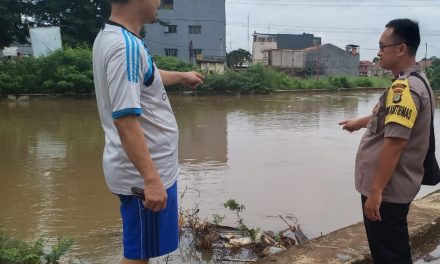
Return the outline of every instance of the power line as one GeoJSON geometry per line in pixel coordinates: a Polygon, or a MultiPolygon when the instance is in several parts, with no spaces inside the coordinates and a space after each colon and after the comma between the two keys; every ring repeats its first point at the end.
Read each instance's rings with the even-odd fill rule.
{"type": "Polygon", "coordinates": [[[367,8],[380,7],[391,8],[395,8],[396,6],[403,7],[438,7],[438,5],[431,0],[423,0],[419,1],[411,0],[389,1],[385,2],[380,0],[376,1],[362,1],[360,2],[355,0],[351,1],[346,0],[346,1],[335,0],[333,1],[327,0],[319,1],[291,1],[293,0],[285,1],[273,0],[269,2],[265,0],[239,1],[233,0],[235,1],[228,1],[230,5],[244,5],[263,6],[267,5],[274,6],[289,6],[296,7],[300,6],[317,7],[344,7],[367,8]]]}
{"type": "MultiPolygon", "coordinates": [[[[354,0],[299,0],[273,0],[269,1],[265,0],[227,0],[226,5],[236,9],[247,7],[247,9],[254,7],[259,10],[264,9],[268,12],[271,7],[275,7],[272,9],[290,9],[294,12],[302,12],[297,9],[297,7],[304,11],[304,7],[314,8],[322,6],[327,7],[341,8],[372,7],[384,7],[401,8],[410,7],[414,8],[421,7],[431,7],[438,10],[439,6],[437,0],[390,0],[386,1],[380,0],[366,0],[362,1],[354,0]]],[[[384,28],[352,28],[328,27],[327,30],[322,30],[322,31],[334,33],[342,33],[362,35],[371,35],[381,33],[384,28]]],[[[315,26],[311,26],[288,25],[275,24],[270,21],[270,17],[266,17],[267,23],[265,24],[252,24],[253,27],[263,27],[267,30],[268,23],[272,27],[281,30],[287,30],[295,28],[310,30],[315,28],[315,26]]],[[[428,31],[422,31],[422,35],[432,37],[440,37],[440,30],[430,30],[428,31]]],[[[228,26],[239,27],[246,27],[243,22],[228,21],[228,26]]],[[[316,26],[316,30],[323,29],[326,27],[316,26]]]]}
{"type": "MultiPolygon", "coordinates": [[[[375,33],[383,30],[382,28],[372,27],[338,27],[334,26],[308,25],[307,26],[301,25],[282,24],[270,23],[251,23],[240,21],[234,21],[226,22],[225,20],[207,19],[198,19],[176,18],[163,18],[162,16],[161,20],[167,22],[178,21],[201,22],[225,23],[229,26],[241,26],[246,27],[249,25],[255,27],[259,26],[263,27],[272,26],[280,28],[296,28],[323,29],[338,30],[345,31],[343,30],[350,31],[357,31],[361,30],[366,31],[371,31],[375,33]]],[[[439,34],[440,36],[440,31],[426,31],[429,33],[434,34],[439,34]]]]}
{"type": "MultiPolygon", "coordinates": [[[[384,29],[375,27],[344,27],[330,26],[308,25],[299,25],[266,23],[250,23],[249,18],[246,22],[240,21],[236,21],[226,22],[225,20],[207,19],[196,19],[174,18],[161,18],[161,20],[167,20],[167,22],[172,23],[172,21],[176,21],[201,22],[224,23],[228,26],[248,28],[252,26],[254,28],[267,28],[268,24],[270,24],[271,29],[275,28],[279,30],[284,30],[311,31],[318,31],[323,32],[351,34],[366,35],[375,35],[380,33],[384,29]]],[[[421,31],[423,36],[436,37],[440,37],[440,31],[434,30],[421,31]]]]}
{"type": "MultiPolygon", "coordinates": [[[[201,22],[226,23],[227,26],[231,26],[246,27],[250,26],[255,27],[262,27],[266,28],[270,24],[270,28],[287,29],[297,29],[301,32],[301,29],[306,29],[310,31],[317,30],[329,32],[333,32],[365,34],[376,34],[384,29],[383,28],[371,27],[342,27],[332,26],[310,25],[295,25],[287,24],[265,23],[254,23],[239,21],[234,21],[226,22],[225,20],[207,19],[198,19],[176,18],[161,18],[161,20],[167,20],[167,22],[178,21],[201,22]]],[[[426,36],[440,36],[440,31],[428,30],[430,31],[422,31],[422,34],[426,36]]]]}
{"type": "MultiPolygon", "coordinates": [[[[376,35],[381,33],[384,29],[374,28],[347,28],[343,27],[323,26],[309,26],[277,24],[270,23],[271,28],[275,28],[279,30],[292,31],[311,31],[309,32],[315,31],[329,33],[357,34],[360,35],[376,35]]],[[[422,31],[421,33],[423,36],[436,37],[440,37],[440,31],[422,31]]],[[[244,23],[236,23],[232,22],[227,24],[227,26],[242,27],[247,27],[248,25],[244,23]]],[[[254,28],[267,29],[267,24],[259,24],[255,23],[250,25],[254,28]]]]}
{"type": "MultiPolygon", "coordinates": [[[[359,5],[360,4],[358,0],[347,0],[343,1],[339,0],[271,0],[269,5],[276,4],[286,4],[288,3],[293,5],[302,4],[331,4],[329,3],[337,4],[345,6],[347,3],[351,3],[359,5]]],[[[426,4],[434,4],[434,0],[389,0],[388,3],[412,3],[412,4],[416,3],[421,4],[421,3],[426,4]]],[[[225,2],[234,3],[244,3],[249,2],[262,4],[266,4],[269,2],[266,0],[228,0],[225,2]]],[[[384,3],[383,0],[365,0],[361,3],[371,3],[380,4],[384,3]]]]}
{"type": "Polygon", "coordinates": [[[428,45],[429,47],[434,49],[440,51],[440,48],[435,47],[429,44],[428,45]]]}

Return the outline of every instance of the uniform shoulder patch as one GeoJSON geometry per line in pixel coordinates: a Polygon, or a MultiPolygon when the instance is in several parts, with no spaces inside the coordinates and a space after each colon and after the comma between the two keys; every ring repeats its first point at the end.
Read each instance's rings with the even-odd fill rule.
{"type": "Polygon", "coordinates": [[[418,112],[415,104],[411,95],[408,79],[394,81],[389,90],[386,103],[386,113],[385,124],[392,123],[397,123],[411,129],[414,125],[418,112]]]}
{"type": "Polygon", "coordinates": [[[407,85],[403,83],[395,83],[397,84],[393,84],[391,90],[392,88],[393,94],[393,103],[400,103],[402,99],[402,94],[405,89],[406,87],[407,89],[407,85]]]}

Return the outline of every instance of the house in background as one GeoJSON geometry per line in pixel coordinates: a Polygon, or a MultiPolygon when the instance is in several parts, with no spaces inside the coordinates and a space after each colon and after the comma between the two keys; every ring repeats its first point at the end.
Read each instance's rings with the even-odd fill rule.
{"type": "Polygon", "coordinates": [[[380,63],[375,63],[375,64],[368,68],[368,72],[367,76],[370,77],[371,77],[375,76],[380,77],[388,75],[391,75],[392,73],[391,71],[383,69],[379,64],[380,63]]]}
{"type": "Polygon", "coordinates": [[[31,56],[33,55],[32,46],[29,44],[20,44],[17,43],[13,44],[9,47],[3,48],[5,49],[0,50],[0,57],[15,57],[19,55],[20,53],[20,56],[31,56]]]}
{"type": "Polygon", "coordinates": [[[326,44],[313,47],[306,49],[305,66],[306,71],[314,75],[335,76],[359,76],[359,63],[360,59],[359,50],[359,46],[355,45],[347,45],[345,50],[338,47],[332,44],[326,44]]]}
{"type": "Polygon", "coordinates": [[[296,75],[301,72],[302,72],[305,66],[305,62],[306,50],[280,49],[268,49],[263,52],[265,58],[262,62],[262,64],[267,66],[287,73],[291,75],[296,75]]]}
{"type": "Polygon", "coordinates": [[[222,57],[209,57],[202,55],[204,54],[201,54],[197,55],[196,60],[198,66],[202,71],[203,73],[208,74],[208,75],[213,73],[222,74],[225,72],[225,59],[222,57]]]}
{"type": "Polygon", "coordinates": [[[268,49],[263,52],[265,59],[261,61],[262,64],[267,66],[292,75],[308,76],[313,75],[336,76],[359,76],[359,47],[353,49],[352,45],[348,45],[345,50],[338,47],[332,44],[325,44],[297,50],[293,49],[268,49]]]}
{"type": "Polygon", "coordinates": [[[225,0],[162,0],[162,6],[158,13],[158,18],[161,22],[151,25],[145,25],[145,41],[152,55],[160,55],[176,57],[195,64],[197,63],[197,57],[202,54],[204,58],[223,58],[223,62],[226,55],[226,23],[225,0]]]}
{"type": "Polygon", "coordinates": [[[367,76],[368,74],[369,67],[370,69],[374,64],[373,62],[369,61],[360,61],[359,64],[359,75],[363,76],[367,76]]]}
{"type": "Polygon", "coordinates": [[[321,37],[316,37],[312,34],[305,33],[301,34],[266,34],[254,32],[253,37],[252,56],[255,63],[267,64],[267,59],[265,52],[267,50],[299,50],[318,45],[321,45],[321,37]]]}
{"type": "Polygon", "coordinates": [[[433,63],[433,60],[431,59],[425,59],[427,60],[422,60],[418,62],[418,66],[419,65],[423,68],[431,67],[433,63]]]}

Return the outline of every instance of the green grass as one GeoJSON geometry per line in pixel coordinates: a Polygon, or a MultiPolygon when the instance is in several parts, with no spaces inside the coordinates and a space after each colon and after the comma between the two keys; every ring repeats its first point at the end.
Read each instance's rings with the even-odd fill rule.
{"type": "Polygon", "coordinates": [[[389,79],[377,77],[322,77],[321,79],[311,78],[303,79],[291,76],[260,65],[253,65],[247,69],[239,72],[228,70],[222,75],[208,75],[204,83],[198,90],[203,91],[226,91],[240,93],[269,93],[276,90],[314,89],[331,90],[336,90],[342,88],[373,87],[382,88],[387,87],[390,83],[389,79]]]}

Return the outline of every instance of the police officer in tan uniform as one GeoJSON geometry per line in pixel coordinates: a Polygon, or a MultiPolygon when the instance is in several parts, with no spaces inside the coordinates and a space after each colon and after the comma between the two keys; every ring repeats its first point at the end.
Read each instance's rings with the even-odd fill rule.
{"type": "Polygon", "coordinates": [[[430,95],[432,91],[424,74],[416,63],[416,55],[420,42],[420,36],[418,23],[408,19],[397,19],[389,22],[381,37],[379,44],[380,49],[378,54],[381,66],[386,69],[391,70],[396,77],[391,86],[385,90],[373,110],[371,115],[363,118],[341,121],[342,128],[350,132],[356,131],[362,128],[367,128],[365,133],[360,143],[356,158],[355,175],[356,188],[361,194],[364,217],[364,223],[372,256],[375,263],[385,264],[401,264],[412,263],[407,223],[407,217],[410,204],[420,189],[424,171],[423,163],[429,147],[430,125],[432,112],[430,95]]]}

